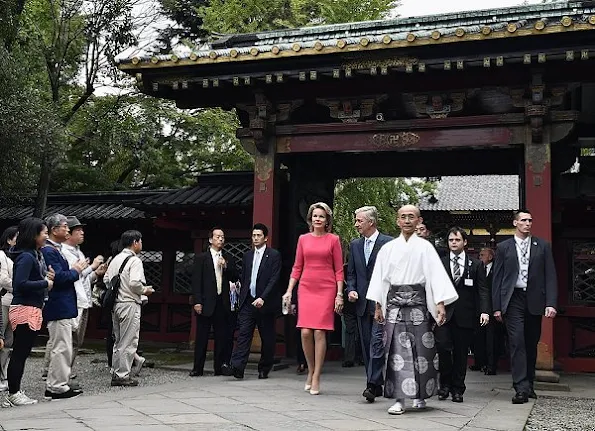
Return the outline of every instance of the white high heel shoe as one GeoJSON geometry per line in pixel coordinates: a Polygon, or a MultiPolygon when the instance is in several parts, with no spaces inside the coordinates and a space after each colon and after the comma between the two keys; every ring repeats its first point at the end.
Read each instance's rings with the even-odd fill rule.
{"type": "Polygon", "coordinates": [[[311,389],[311,384],[305,384],[304,389],[306,391],[310,391],[311,389]]]}

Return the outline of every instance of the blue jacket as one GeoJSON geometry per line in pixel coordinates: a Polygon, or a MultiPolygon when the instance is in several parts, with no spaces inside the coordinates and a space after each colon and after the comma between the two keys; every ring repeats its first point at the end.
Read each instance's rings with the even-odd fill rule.
{"type": "Polygon", "coordinates": [[[12,279],[13,293],[12,305],[20,305],[33,306],[39,308],[43,308],[44,298],[48,285],[40,263],[34,250],[25,250],[23,251],[16,251],[14,254],[13,281],[12,279]]]}
{"type": "Polygon", "coordinates": [[[381,247],[385,244],[393,239],[392,237],[379,233],[370,256],[367,265],[365,261],[364,250],[364,236],[354,240],[350,243],[350,251],[346,279],[346,290],[347,294],[352,291],[357,292],[358,296],[356,303],[357,316],[364,316],[367,311],[374,316],[375,306],[373,302],[366,299],[367,292],[375,264],[376,257],[381,247]]]}
{"type": "Polygon", "coordinates": [[[79,273],[73,269],[69,269],[69,264],[59,251],[53,246],[49,244],[41,248],[47,266],[55,271],[55,275],[53,288],[50,290],[48,300],[43,310],[43,316],[45,321],[52,321],[73,318],[78,314],[74,282],[79,279],[79,273]]]}

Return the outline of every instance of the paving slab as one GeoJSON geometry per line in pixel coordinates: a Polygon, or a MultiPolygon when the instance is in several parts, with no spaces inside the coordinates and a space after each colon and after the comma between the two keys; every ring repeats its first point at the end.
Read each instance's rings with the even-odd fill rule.
{"type": "Polygon", "coordinates": [[[42,402],[33,406],[5,409],[0,409],[0,430],[123,430],[206,430],[231,431],[248,430],[277,431],[281,429],[302,430],[362,430],[445,431],[522,430],[533,405],[512,406],[511,402],[510,375],[486,376],[479,373],[469,373],[465,402],[461,404],[433,399],[428,400],[428,408],[424,411],[407,410],[402,416],[389,416],[387,410],[394,401],[380,397],[373,403],[367,403],[361,394],[365,386],[364,368],[343,369],[339,363],[327,363],[325,367],[319,396],[313,396],[303,390],[305,376],[297,376],[291,368],[272,372],[269,379],[261,380],[249,375],[242,381],[227,377],[180,378],[178,382],[154,386],[140,386],[97,395],[85,395],[75,399],[56,402],[42,402]]]}

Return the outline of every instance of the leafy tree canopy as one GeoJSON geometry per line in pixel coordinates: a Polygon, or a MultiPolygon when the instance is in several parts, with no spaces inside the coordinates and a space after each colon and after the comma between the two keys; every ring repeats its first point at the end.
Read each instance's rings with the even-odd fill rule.
{"type": "Polygon", "coordinates": [[[435,190],[435,184],[422,179],[406,178],[353,178],[338,181],[335,190],[334,213],[335,217],[334,230],[346,244],[360,235],[354,227],[354,211],[365,205],[372,205],[376,207],[379,215],[378,228],[381,232],[394,236],[398,235],[399,230],[396,224],[396,212],[401,205],[408,204],[418,204],[422,196],[435,190]]]}

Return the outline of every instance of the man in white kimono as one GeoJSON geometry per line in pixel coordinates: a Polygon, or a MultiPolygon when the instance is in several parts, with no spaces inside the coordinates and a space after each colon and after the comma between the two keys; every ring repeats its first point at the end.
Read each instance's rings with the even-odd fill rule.
{"type": "Polygon", "coordinates": [[[433,245],[415,234],[417,226],[421,220],[419,209],[411,204],[399,208],[397,221],[402,233],[398,238],[388,243],[379,251],[366,298],[376,302],[376,320],[384,325],[385,352],[388,360],[384,396],[388,398],[396,398],[396,403],[387,410],[389,414],[404,414],[405,398],[413,399],[413,408],[422,409],[426,406],[425,399],[432,397],[436,393],[439,361],[432,329],[433,321],[440,325],[444,324],[446,317],[445,306],[459,299],[456,291],[433,245]]]}

